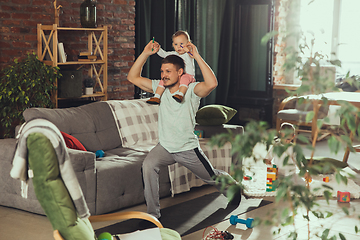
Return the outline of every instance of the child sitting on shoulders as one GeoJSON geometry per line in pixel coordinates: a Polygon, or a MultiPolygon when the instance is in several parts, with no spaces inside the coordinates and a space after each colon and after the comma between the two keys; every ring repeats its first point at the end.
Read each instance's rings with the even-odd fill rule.
{"type": "MultiPolygon", "coordinates": [[[[195,70],[194,59],[190,55],[189,50],[186,45],[191,42],[189,34],[185,31],[180,30],[173,34],[172,39],[173,42],[172,45],[175,51],[171,51],[167,52],[160,48],[157,54],[161,57],[164,58],[170,55],[176,55],[180,57],[184,60],[185,66],[184,73],[180,79],[180,86],[179,90],[173,97],[176,101],[180,103],[182,102],[186,92],[189,84],[195,82],[194,74],[195,76],[195,70]]],[[[160,104],[160,99],[165,89],[163,85],[163,80],[161,80],[156,90],[154,97],[150,98],[146,103],[153,104],[160,104]]]]}

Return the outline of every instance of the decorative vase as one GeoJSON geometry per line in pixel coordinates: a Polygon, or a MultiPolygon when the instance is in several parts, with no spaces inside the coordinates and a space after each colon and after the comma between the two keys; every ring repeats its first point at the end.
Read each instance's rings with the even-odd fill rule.
{"type": "Polygon", "coordinates": [[[95,83],[95,79],[96,78],[92,77],[89,76],[84,79],[85,93],[85,95],[89,95],[93,94],[94,87],[95,83]]]}
{"type": "Polygon", "coordinates": [[[91,87],[86,87],[85,90],[85,95],[92,95],[93,93],[93,88],[91,87]]]}
{"type": "Polygon", "coordinates": [[[85,28],[95,28],[97,27],[96,20],[96,6],[95,1],[89,0],[84,0],[80,7],[80,16],[81,26],[85,28]]]}

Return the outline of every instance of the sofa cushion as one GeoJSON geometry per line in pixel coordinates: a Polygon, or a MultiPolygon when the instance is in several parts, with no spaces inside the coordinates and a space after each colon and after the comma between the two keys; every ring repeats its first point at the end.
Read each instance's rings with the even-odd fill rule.
{"type": "Polygon", "coordinates": [[[230,130],[232,133],[233,134],[242,134],[244,133],[244,129],[243,126],[239,125],[235,125],[225,124],[214,126],[206,126],[197,124],[196,126],[195,124],[195,130],[202,131],[203,131],[203,138],[210,138],[215,135],[224,133],[228,133],[230,130]]]}
{"type": "Polygon", "coordinates": [[[61,131],[61,133],[65,141],[66,146],[69,148],[79,150],[86,151],[85,147],[81,144],[79,140],[72,136],[68,134],[61,131]]]}
{"type": "Polygon", "coordinates": [[[233,116],[237,113],[237,110],[233,109],[233,108],[221,105],[211,104],[213,105],[208,105],[203,107],[197,111],[196,116],[195,118],[197,123],[201,125],[219,125],[224,124],[230,121],[233,116]]]}
{"type": "Polygon", "coordinates": [[[125,100],[121,101],[113,100],[107,102],[112,110],[115,119],[118,127],[121,140],[123,147],[131,148],[135,148],[139,149],[139,147],[149,145],[155,145],[158,141],[158,111],[159,109],[157,105],[151,105],[147,103],[145,99],[140,99],[138,100],[125,100]]]}
{"type": "Polygon", "coordinates": [[[121,142],[115,121],[112,114],[111,110],[106,102],[95,102],[93,103],[84,105],[77,107],[59,109],[37,108],[30,108],[25,110],[23,114],[25,121],[29,121],[38,118],[43,118],[48,120],[55,124],[59,129],[59,130],[67,133],[79,140],[88,151],[92,151],[113,149],[121,146],[121,142]]]}

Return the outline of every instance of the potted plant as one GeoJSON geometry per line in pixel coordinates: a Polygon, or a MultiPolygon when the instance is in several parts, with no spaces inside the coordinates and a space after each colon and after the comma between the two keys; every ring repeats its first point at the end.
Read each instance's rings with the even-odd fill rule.
{"type": "Polygon", "coordinates": [[[90,77],[88,77],[84,79],[85,93],[85,95],[89,95],[93,94],[93,88],[95,84],[94,83],[94,78],[90,77]]]}
{"type": "Polygon", "coordinates": [[[54,107],[52,99],[52,94],[56,89],[55,82],[57,78],[61,77],[59,70],[59,68],[48,65],[40,61],[35,53],[28,53],[26,57],[23,60],[15,59],[13,63],[2,70],[0,81],[0,125],[3,133],[1,137],[13,137],[15,126],[23,122],[24,120],[22,114],[25,109],[32,107],[54,107]]]}

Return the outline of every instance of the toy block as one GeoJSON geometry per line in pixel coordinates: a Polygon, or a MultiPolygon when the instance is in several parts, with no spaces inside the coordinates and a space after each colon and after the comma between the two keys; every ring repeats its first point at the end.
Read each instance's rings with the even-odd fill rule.
{"type": "Polygon", "coordinates": [[[277,168],[276,165],[273,165],[273,167],[267,167],[267,172],[276,172],[277,174],[278,170],[277,168]]]}
{"type": "Polygon", "coordinates": [[[267,179],[276,180],[277,178],[277,174],[274,172],[268,172],[267,175],[267,179]]]}
{"type": "Polygon", "coordinates": [[[203,138],[203,130],[194,130],[195,135],[199,138],[203,138]]]}
{"type": "Polygon", "coordinates": [[[266,185],[266,192],[276,191],[275,190],[275,186],[273,185],[276,180],[277,180],[277,176],[278,170],[276,166],[277,165],[273,165],[273,167],[269,167],[267,168],[266,185]]]}
{"type": "Polygon", "coordinates": [[[345,192],[337,191],[337,201],[340,202],[345,203],[350,202],[350,192],[346,192],[345,190],[345,192]]]}

